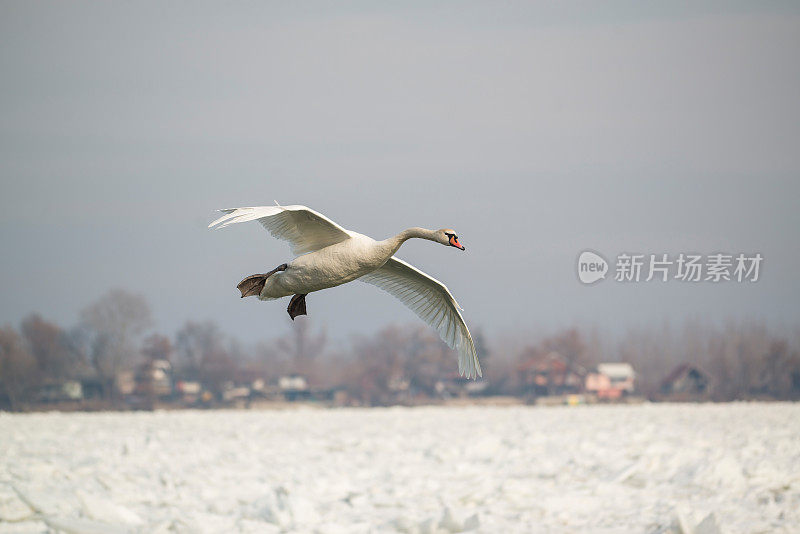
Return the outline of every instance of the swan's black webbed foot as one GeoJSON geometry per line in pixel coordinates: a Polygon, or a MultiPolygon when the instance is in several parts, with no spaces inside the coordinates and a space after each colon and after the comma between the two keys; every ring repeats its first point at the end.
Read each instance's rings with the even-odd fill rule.
{"type": "Polygon", "coordinates": [[[263,289],[268,277],[266,274],[258,274],[249,276],[241,281],[237,286],[241,293],[241,298],[249,296],[258,296],[263,289]]]}
{"type": "Polygon", "coordinates": [[[289,267],[285,262],[268,273],[252,275],[247,277],[240,282],[237,286],[241,293],[241,298],[249,296],[259,296],[264,287],[268,277],[279,271],[284,271],[289,267]]]}
{"type": "Polygon", "coordinates": [[[288,306],[287,311],[293,321],[297,315],[307,315],[306,310],[306,305],[305,300],[306,294],[295,294],[292,298],[288,306]]]}

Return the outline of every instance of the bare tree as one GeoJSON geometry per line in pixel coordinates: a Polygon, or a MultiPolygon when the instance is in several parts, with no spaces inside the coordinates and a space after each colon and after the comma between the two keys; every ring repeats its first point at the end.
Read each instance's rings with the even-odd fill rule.
{"type": "Polygon", "coordinates": [[[36,359],[27,349],[20,335],[12,327],[2,327],[0,331],[0,393],[5,393],[12,410],[17,410],[25,399],[26,395],[30,392],[31,386],[37,382],[37,370],[36,359]]]}
{"type": "Polygon", "coordinates": [[[237,361],[229,350],[220,347],[216,349],[208,351],[204,354],[200,370],[200,379],[206,388],[218,395],[222,394],[225,384],[234,380],[237,376],[239,372],[237,361]]]}
{"type": "Polygon", "coordinates": [[[176,353],[177,359],[176,364],[184,377],[194,380],[200,380],[202,363],[209,353],[223,351],[224,337],[218,326],[210,321],[201,322],[189,321],[176,333],[176,353]]]}
{"type": "Polygon", "coordinates": [[[251,368],[256,376],[268,382],[277,380],[281,376],[289,372],[290,363],[280,356],[281,351],[276,346],[275,342],[262,341],[257,343],[252,352],[253,356],[251,364],[251,368]]]}
{"type": "Polygon", "coordinates": [[[567,330],[545,339],[542,344],[542,346],[546,352],[554,351],[558,353],[566,359],[568,363],[568,370],[572,370],[577,365],[585,365],[588,363],[585,359],[587,348],[577,328],[571,328],[567,330]]]}
{"type": "Polygon", "coordinates": [[[90,342],[90,359],[98,377],[103,383],[105,393],[108,398],[113,398],[115,391],[114,383],[121,372],[132,365],[138,353],[137,347],[139,338],[151,324],[151,313],[148,305],[144,298],[120,289],[113,289],[81,312],[81,323],[89,334],[90,342]]]}
{"type": "Polygon", "coordinates": [[[222,393],[223,385],[237,377],[238,369],[238,363],[229,347],[225,337],[216,324],[210,321],[202,322],[193,322],[189,321],[179,331],[177,335],[176,348],[179,369],[182,376],[202,382],[206,388],[218,394],[222,393]]]}
{"type": "Polygon", "coordinates": [[[402,353],[402,348],[406,340],[405,334],[397,327],[391,326],[383,329],[372,337],[357,337],[352,344],[353,358],[345,385],[352,395],[366,405],[385,404],[390,402],[392,380],[397,378],[406,379],[406,365],[402,353]]]}
{"type": "Polygon", "coordinates": [[[444,378],[453,377],[456,359],[452,351],[427,328],[415,326],[400,327],[396,326],[388,326],[372,336],[356,338],[352,344],[353,357],[344,384],[353,396],[365,404],[382,405],[420,394],[431,396],[435,394],[436,383],[444,378]]]}
{"type": "Polygon", "coordinates": [[[144,356],[150,360],[165,360],[169,361],[174,350],[172,343],[168,337],[157,333],[151,335],[144,340],[141,351],[144,356]]]}
{"type": "Polygon", "coordinates": [[[304,317],[299,317],[292,323],[290,332],[277,340],[276,345],[278,349],[290,359],[292,372],[302,374],[307,376],[314,375],[316,358],[324,351],[327,338],[326,332],[322,331],[312,333],[310,321],[304,317]]]}
{"type": "Polygon", "coordinates": [[[25,318],[21,324],[21,332],[32,354],[35,358],[42,378],[50,381],[63,380],[70,377],[74,373],[76,354],[71,349],[65,332],[58,326],[43,319],[36,313],[25,318]]]}
{"type": "Polygon", "coordinates": [[[606,361],[614,361],[621,360],[631,364],[637,373],[637,389],[646,396],[653,396],[658,392],[660,380],[667,375],[674,365],[671,360],[671,353],[667,347],[669,333],[659,332],[651,328],[631,328],[619,343],[618,354],[611,355],[606,361]]]}
{"type": "Polygon", "coordinates": [[[405,374],[409,377],[415,393],[420,393],[430,396],[436,395],[436,384],[443,380],[457,377],[457,354],[446,345],[431,329],[420,326],[408,326],[403,337],[405,341],[401,346],[400,354],[404,361],[405,374]]]}

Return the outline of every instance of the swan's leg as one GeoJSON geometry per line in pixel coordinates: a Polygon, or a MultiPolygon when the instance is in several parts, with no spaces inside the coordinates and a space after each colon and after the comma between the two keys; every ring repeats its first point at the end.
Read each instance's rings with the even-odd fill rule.
{"type": "Polygon", "coordinates": [[[292,320],[294,320],[296,316],[301,315],[307,315],[306,310],[306,305],[305,300],[306,294],[295,294],[292,298],[288,306],[287,310],[292,320]]]}
{"type": "Polygon", "coordinates": [[[241,293],[241,298],[249,296],[259,296],[264,287],[268,277],[279,271],[285,271],[289,266],[285,263],[284,263],[268,273],[252,275],[247,277],[240,282],[237,286],[241,293]]]}

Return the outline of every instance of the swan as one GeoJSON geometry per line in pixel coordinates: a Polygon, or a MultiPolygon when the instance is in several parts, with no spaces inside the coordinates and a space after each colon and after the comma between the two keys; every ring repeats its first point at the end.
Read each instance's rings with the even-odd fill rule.
{"type": "Polygon", "coordinates": [[[397,298],[425,322],[437,330],[442,340],[458,353],[459,375],[475,379],[482,374],[474,343],[456,300],[444,284],[394,255],[406,240],[414,238],[425,239],[465,251],[453,229],[432,230],[416,227],[408,229],[380,242],[362,234],[345,229],[318,212],[301,205],[279,206],[246,207],[218,210],[224,215],[209,224],[209,228],[222,228],[232,224],[256,220],[276,238],[287,241],[296,258],[290,262],[282,264],[267,273],[248,276],[237,285],[242,297],[256,296],[261,300],[272,300],[292,295],[287,311],[293,321],[296,316],[306,314],[306,294],[358,280],[374,285],[397,298]]]}

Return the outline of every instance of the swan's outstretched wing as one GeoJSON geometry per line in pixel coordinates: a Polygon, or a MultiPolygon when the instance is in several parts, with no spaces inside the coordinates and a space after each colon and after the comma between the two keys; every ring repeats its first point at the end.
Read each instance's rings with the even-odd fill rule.
{"type": "Polygon", "coordinates": [[[392,257],[384,266],[358,279],[372,284],[386,291],[398,299],[428,324],[437,330],[442,340],[459,353],[459,374],[468,378],[476,378],[482,374],[473,340],[460,312],[458,304],[446,286],[437,280],[396,257],[392,257]]]}
{"type": "Polygon", "coordinates": [[[323,215],[305,206],[300,205],[280,206],[246,207],[220,210],[224,215],[211,223],[208,228],[215,227],[222,228],[231,224],[257,220],[275,237],[289,242],[293,253],[300,254],[311,252],[342,241],[349,238],[350,234],[346,230],[323,215]]]}

